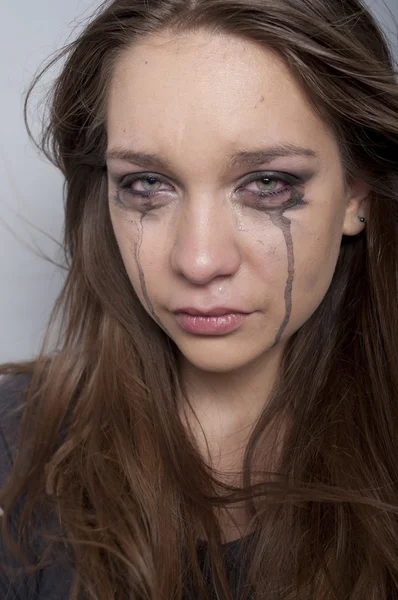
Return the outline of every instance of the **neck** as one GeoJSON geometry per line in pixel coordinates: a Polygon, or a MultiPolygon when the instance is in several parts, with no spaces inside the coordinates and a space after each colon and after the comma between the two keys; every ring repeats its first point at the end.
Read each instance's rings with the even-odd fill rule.
{"type": "MultiPolygon", "coordinates": [[[[239,369],[232,372],[211,372],[201,370],[181,356],[180,365],[181,378],[186,395],[207,436],[221,441],[225,438],[237,435],[242,437],[242,430],[248,433],[266,405],[268,397],[277,378],[283,351],[283,345],[279,344],[255,360],[239,369]]],[[[184,410],[187,419],[193,424],[192,417],[184,410]]]]}

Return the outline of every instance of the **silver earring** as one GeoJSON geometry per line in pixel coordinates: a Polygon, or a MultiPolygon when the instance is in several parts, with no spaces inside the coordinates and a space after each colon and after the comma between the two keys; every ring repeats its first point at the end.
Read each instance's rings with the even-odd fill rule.
{"type": "Polygon", "coordinates": [[[363,224],[365,222],[365,218],[361,216],[358,216],[358,218],[363,224]]]}

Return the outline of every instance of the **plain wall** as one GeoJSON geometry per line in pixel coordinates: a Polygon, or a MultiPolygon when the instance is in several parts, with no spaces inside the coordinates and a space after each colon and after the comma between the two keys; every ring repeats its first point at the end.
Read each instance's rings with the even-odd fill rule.
{"type": "MultiPolygon", "coordinates": [[[[27,136],[22,117],[23,95],[39,65],[71,35],[81,27],[84,19],[100,4],[96,0],[20,0],[16,2],[0,0],[0,70],[1,82],[0,105],[0,175],[1,179],[0,210],[0,362],[32,358],[39,349],[50,312],[62,284],[64,273],[39,255],[43,254],[54,260],[60,260],[60,255],[56,242],[61,240],[63,225],[62,180],[55,168],[40,157],[27,136]]],[[[369,4],[387,31],[389,39],[397,46],[397,30],[387,9],[388,7],[398,23],[398,0],[368,0],[369,4]]]]}
{"type": "MultiPolygon", "coordinates": [[[[99,4],[98,0],[20,0],[16,2],[0,0],[0,73],[1,81],[0,106],[0,362],[32,358],[39,349],[50,312],[61,287],[64,273],[40,255],[59,262],[62,256],[56,244],[62,239],[63,221],[62,179],[58,171],[41,156],[28,138],[23,121],[23,97],[36,71],[45,60],[79,30],[84,21],[99,4]]],[[[34,132],[38,132],[38,111],[34,109],[37,100],[35,95],[32,105],[31,121],[34,127],[34,132]]],[[[40,97],[56,74],[55,70],[37,89],[40,97]]]]}

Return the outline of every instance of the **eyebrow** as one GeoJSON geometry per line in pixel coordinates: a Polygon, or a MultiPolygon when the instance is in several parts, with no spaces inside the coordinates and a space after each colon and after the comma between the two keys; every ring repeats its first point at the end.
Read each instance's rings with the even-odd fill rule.
{"type": "MultiPolygon", "coordinates": [[[[277,158],[293,156],[301,156],[320,159],[320,154],[316,150],[288,143],[253,151],[241,151],[233,155],[229,161],[229,167],[242,168],[251,168],[261,164],[268,163],[277,158]]],[[[171,170],[170,164],[159,156],[151,153],[134,152],[126,148],[115,147],[107,150],[106,155],[106,160],[117,159],[122,160],[143,167],[148,167],[171,170]]]]}

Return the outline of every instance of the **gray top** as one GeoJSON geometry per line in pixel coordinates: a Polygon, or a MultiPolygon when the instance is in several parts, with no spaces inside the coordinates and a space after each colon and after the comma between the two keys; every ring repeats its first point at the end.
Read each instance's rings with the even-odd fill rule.
{"type": "MultiPolygon", "coordinates": [[[[5,550],[0,530],[0,600],[69,600],[73,574],[72,569],[56,562],[51,566],[45,568],[33,575],[10,573],[10,569],[22,566],[5,550]]],[[[11,470],[16,454],[23,407],[23,392],[31,377],[24,374],[20,375],[0,381],[0,488],[3,486],[11,470]]],[[[18,515],[24,500],[21,500],[14,510],[11,516],[12,531],[16,538],[18,515]]],[[[228,569],[228,576],[238,599],[237,585],[238,573],[232,564],[228,569]]],[[[223,545],[226,551],[226,559],[233,557],[239,546],[239,541],[223,545]]],[[[29,556],[36,562],[40,551],[33,541],[29,556]]],[[[198,545],[199,558],[202,564],[206,554],[206,545],[203,543],[198,545]]],[[[197,597],[194,593],[187,590],[183,600],[192,600],[197,597]]],[[[214,593],[209,590],[209,600],[216,597],[214,593]]]]}
{"type": "MultiPolygon", "coordinates": [[[[24,574],[11,573],[10,568],[16,569],[21,566],[14,557],[6,553],[0,534],[0,599],[5,600],[30,600],[34,599],[47,600],[68,600],[72,579],[72,571],[68,570],[60,565],[55,565],[44,569],[32,576],[24,574]]],[[[30,379],[29,375],[22,374],[12,378],[8,378],[0,384],[0,488],[4,484],[11,470],[17,449],[19,432],[22,418],[22,393],[30,379]]],[[[16,538],[18,514],[22,505],[22,499],[13,512],[11,518],[12,532],[16,538]]],[[[31,548],[28,555],[36,563],[37,548],[31,548]]]]}

